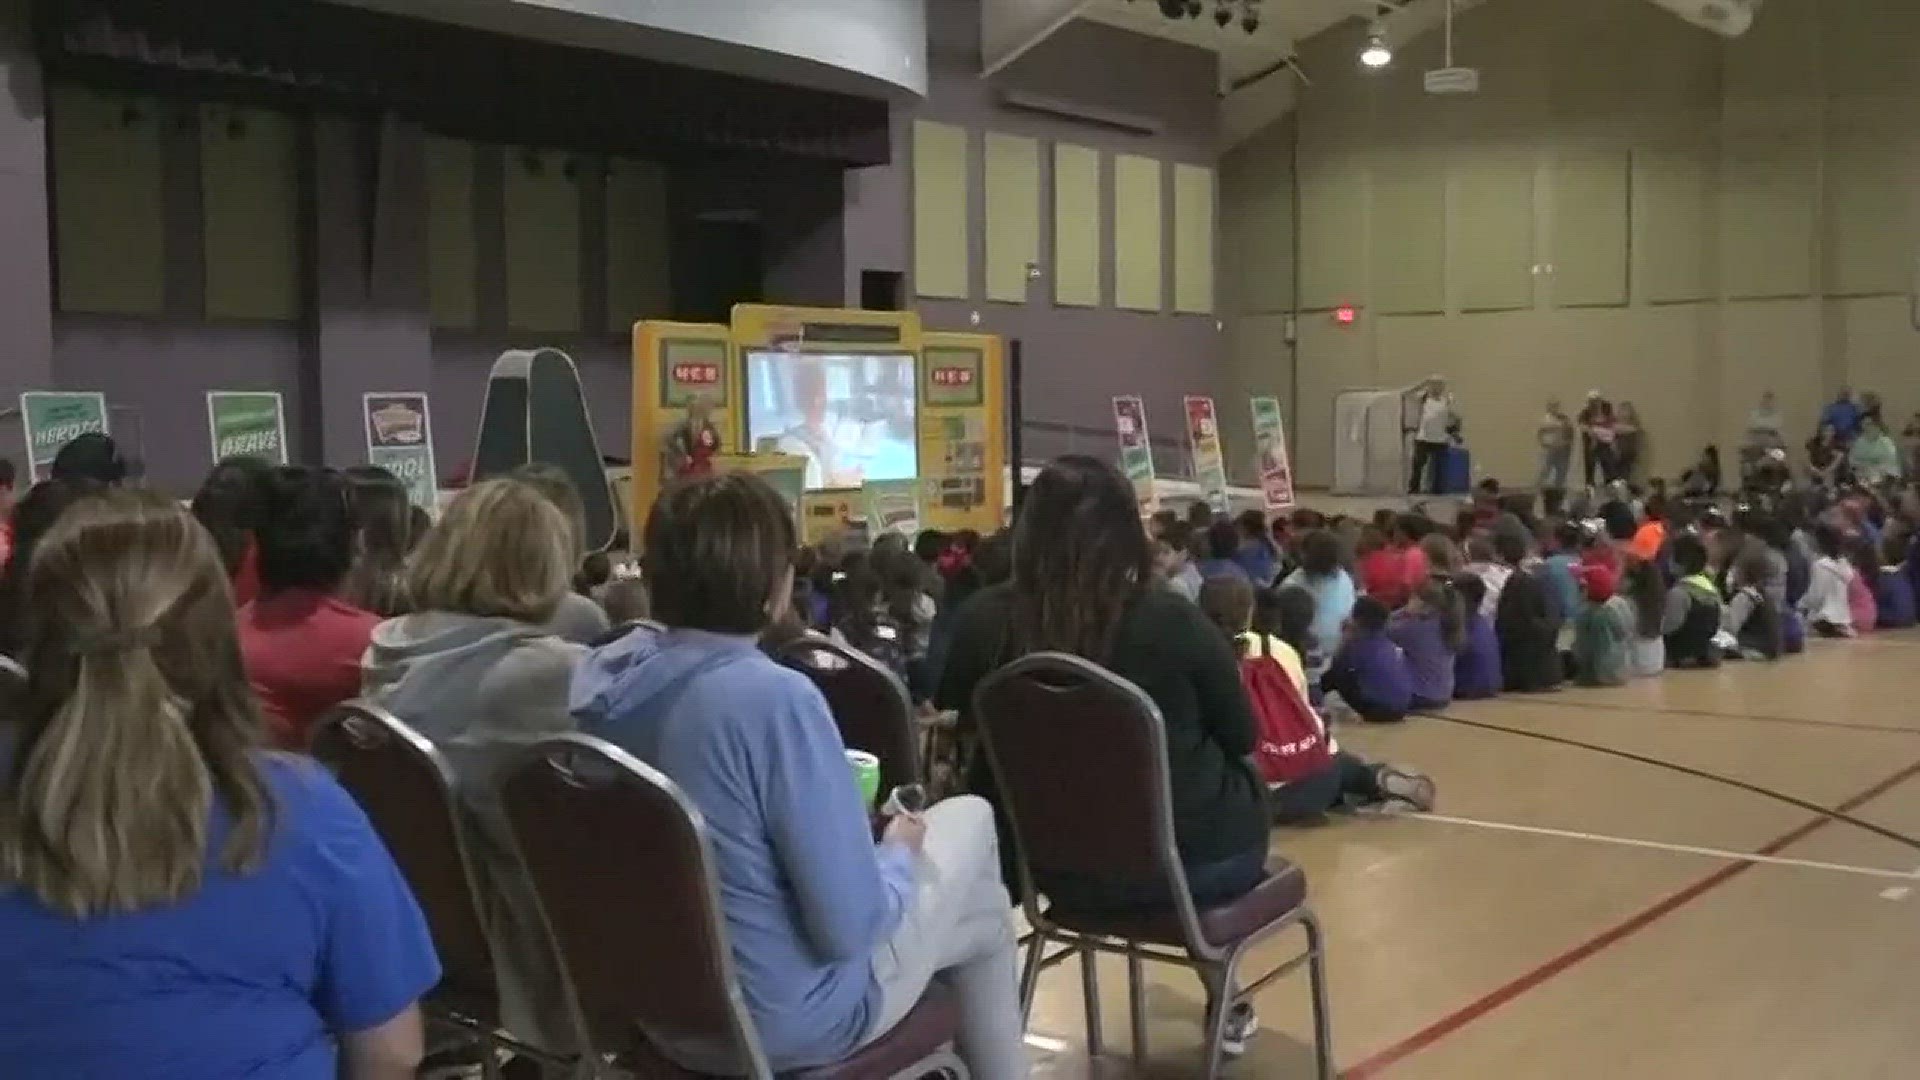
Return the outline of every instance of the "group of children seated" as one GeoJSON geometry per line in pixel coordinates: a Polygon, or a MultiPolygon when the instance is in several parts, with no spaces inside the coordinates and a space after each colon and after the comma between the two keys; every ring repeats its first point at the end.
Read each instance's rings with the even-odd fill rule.
{"type": "Polygon", "coordinates": [[[1752,502],[1676,498],[1618,483],[1571,501],[1504,494],[1488,480],[1450,522],[1420,512],[1381,510],[1368,522],[1301,509],[1269,526],[1256,510],[1229,523],[1201,504],[1184,517],[1162,510],[1153,520],[1160,574],[1169,587],[1195,597],[1227,630],[1276,639],[1298,653],[1311,704],[1328,717],[1387,722],[1504,692],[1541,692],[1564,685],[1617,686],[1673,668],[1713,668],[1728,660],[1763,661],[1802,651],[1807,633],[1836,638],[1915,624],[1915,584],[1920,581],[1920,499],[1857,486],[1836,492],[1799,491],[1752,502]],[[1247,627],[1237,623],[1241,592],[1254,597],[1247,627]]]}

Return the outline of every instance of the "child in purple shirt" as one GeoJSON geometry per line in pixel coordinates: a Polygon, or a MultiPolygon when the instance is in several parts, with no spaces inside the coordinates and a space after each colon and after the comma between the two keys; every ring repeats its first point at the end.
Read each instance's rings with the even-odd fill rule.
{"type": "Polygon", "coordinates": [[[1411,708],[1417,711],[1440,710],[1450,704],[1455,694],[1455,667],[1457,655],[1465,643],[1460,598],[1448,579],[1430,577],[1417,585],[1404,608],[1392,616],[1388,633],[1404,654],[1410,674],[1411,708]]]}
{"type": "Polygon", "coordinates": [[[1389,609],[1377,598],[1363,597],[1356,601],[1346,625],[1343,642],[1322,682],[1328,693],[1338,693],[1348,707],[1369,722],[1392,722],[1404,719],[1413,699],[1412,676],[1406,656],[1388,633],[1389,609]]]}
{"type": "Polygon", "coordinates": [[[1453,579],[1454,590],[1462,599],[1465,610],[1463,647],[1454,658],[1454,699],[1459,700],[1474,700],[1494,697],[1500,692],[1503,682],[1499,644],[1492,621],[1479,612],[1480,604],[1485,594],[1485,582],[1476,575],[1462,574],[1453,579]]]}

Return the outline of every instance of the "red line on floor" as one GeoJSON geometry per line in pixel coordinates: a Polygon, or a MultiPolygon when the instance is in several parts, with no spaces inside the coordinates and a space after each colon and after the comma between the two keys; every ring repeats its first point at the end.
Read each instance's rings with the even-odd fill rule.
{"type": "MultiPolygon", "coordinates": [[[[1443,1039],[1588,958],[1634,934],[1667,915],[1760,863],[1742,860],[1727,865],[1460,1008],[1342,1072],[1343,1080],[1367,1080],[1443,1039]]],[[[1837,812],[1848,813],[1920,773],[1919,760],[1834,807],[1837,812]]],[[[1772,856],[1836,820],[1825,816],[1812,819],[1752,853],[1765,856],[1772,856]]]]}

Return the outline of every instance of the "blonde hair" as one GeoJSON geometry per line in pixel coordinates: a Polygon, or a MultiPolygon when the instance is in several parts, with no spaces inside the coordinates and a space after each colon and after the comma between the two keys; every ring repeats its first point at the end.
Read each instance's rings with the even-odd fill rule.
{"type": "Polygon", "coordinates": [[[540,625],[550,620],[570,588],[575,560],[574,531],[565,514],[535,487],[516,479],[491,479],[472,486],[455,498],[412,556],[407,583],[414,610],[452,612],[485,617],[503,617],[540,625]]]}
{"type": "Polygon", "coordinates": [[[18,885],[57,912],[74,917],[130,912],[180,901],[202,884],[214,801],[217,797],[233,821],[219,857],[230,872],[250,872],[264,860],[273,826],[273,801],[250,754],[262,725],[241,666],[226,572],[210,536],[181,506],[151,491],[110,489],[83,499],[65,512],[39,544],[27,575],[23,659],[28,671],[19,747],[10,776],[0,786],[0,883],[18,885]]]}

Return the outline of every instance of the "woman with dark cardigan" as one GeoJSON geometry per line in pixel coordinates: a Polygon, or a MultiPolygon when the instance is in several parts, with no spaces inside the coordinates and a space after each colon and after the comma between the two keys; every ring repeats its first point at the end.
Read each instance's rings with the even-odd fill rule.
{"type": "MultiPolygon", "coordinates": [[[[1255,745],[1255,726],[1230,644],[1192,601],[1153,582],[1153,553],[1131,485],[1111,465],[1090,457],[1070,455],[1050,463],[1026,494],[1014,535],[1012,579],[977,593],[957,615],[951,648],[935,699],[939,708],[960,710],[962,732],[968,730],[974,689],[993,670],[1030,652],[1057,651],[1085,657],[1139,686],[1157,705],[1164,721],[1176,842],[1194,898],[1204,907],[1245,895],[1263,880],[1268,846],[1268,815],[1264,786],[1248,762],[1255,745]]],[[[1081,912],[1118,912],[1134,918],[1169,901],[1152,883],[1114,879],[1039,880],[1050,902],[1081,912]]],[[[1228,1052],[1241,1048],[1257,1023],[1244,1004],[1229,1019],[1228,1052]]],[[[995,779],[980,754],[969,779],[971,790],[998,804],[995,779]]],[[[1003,857],[1014,852],[1003,815],[999,814],[1003,857]]]]}

